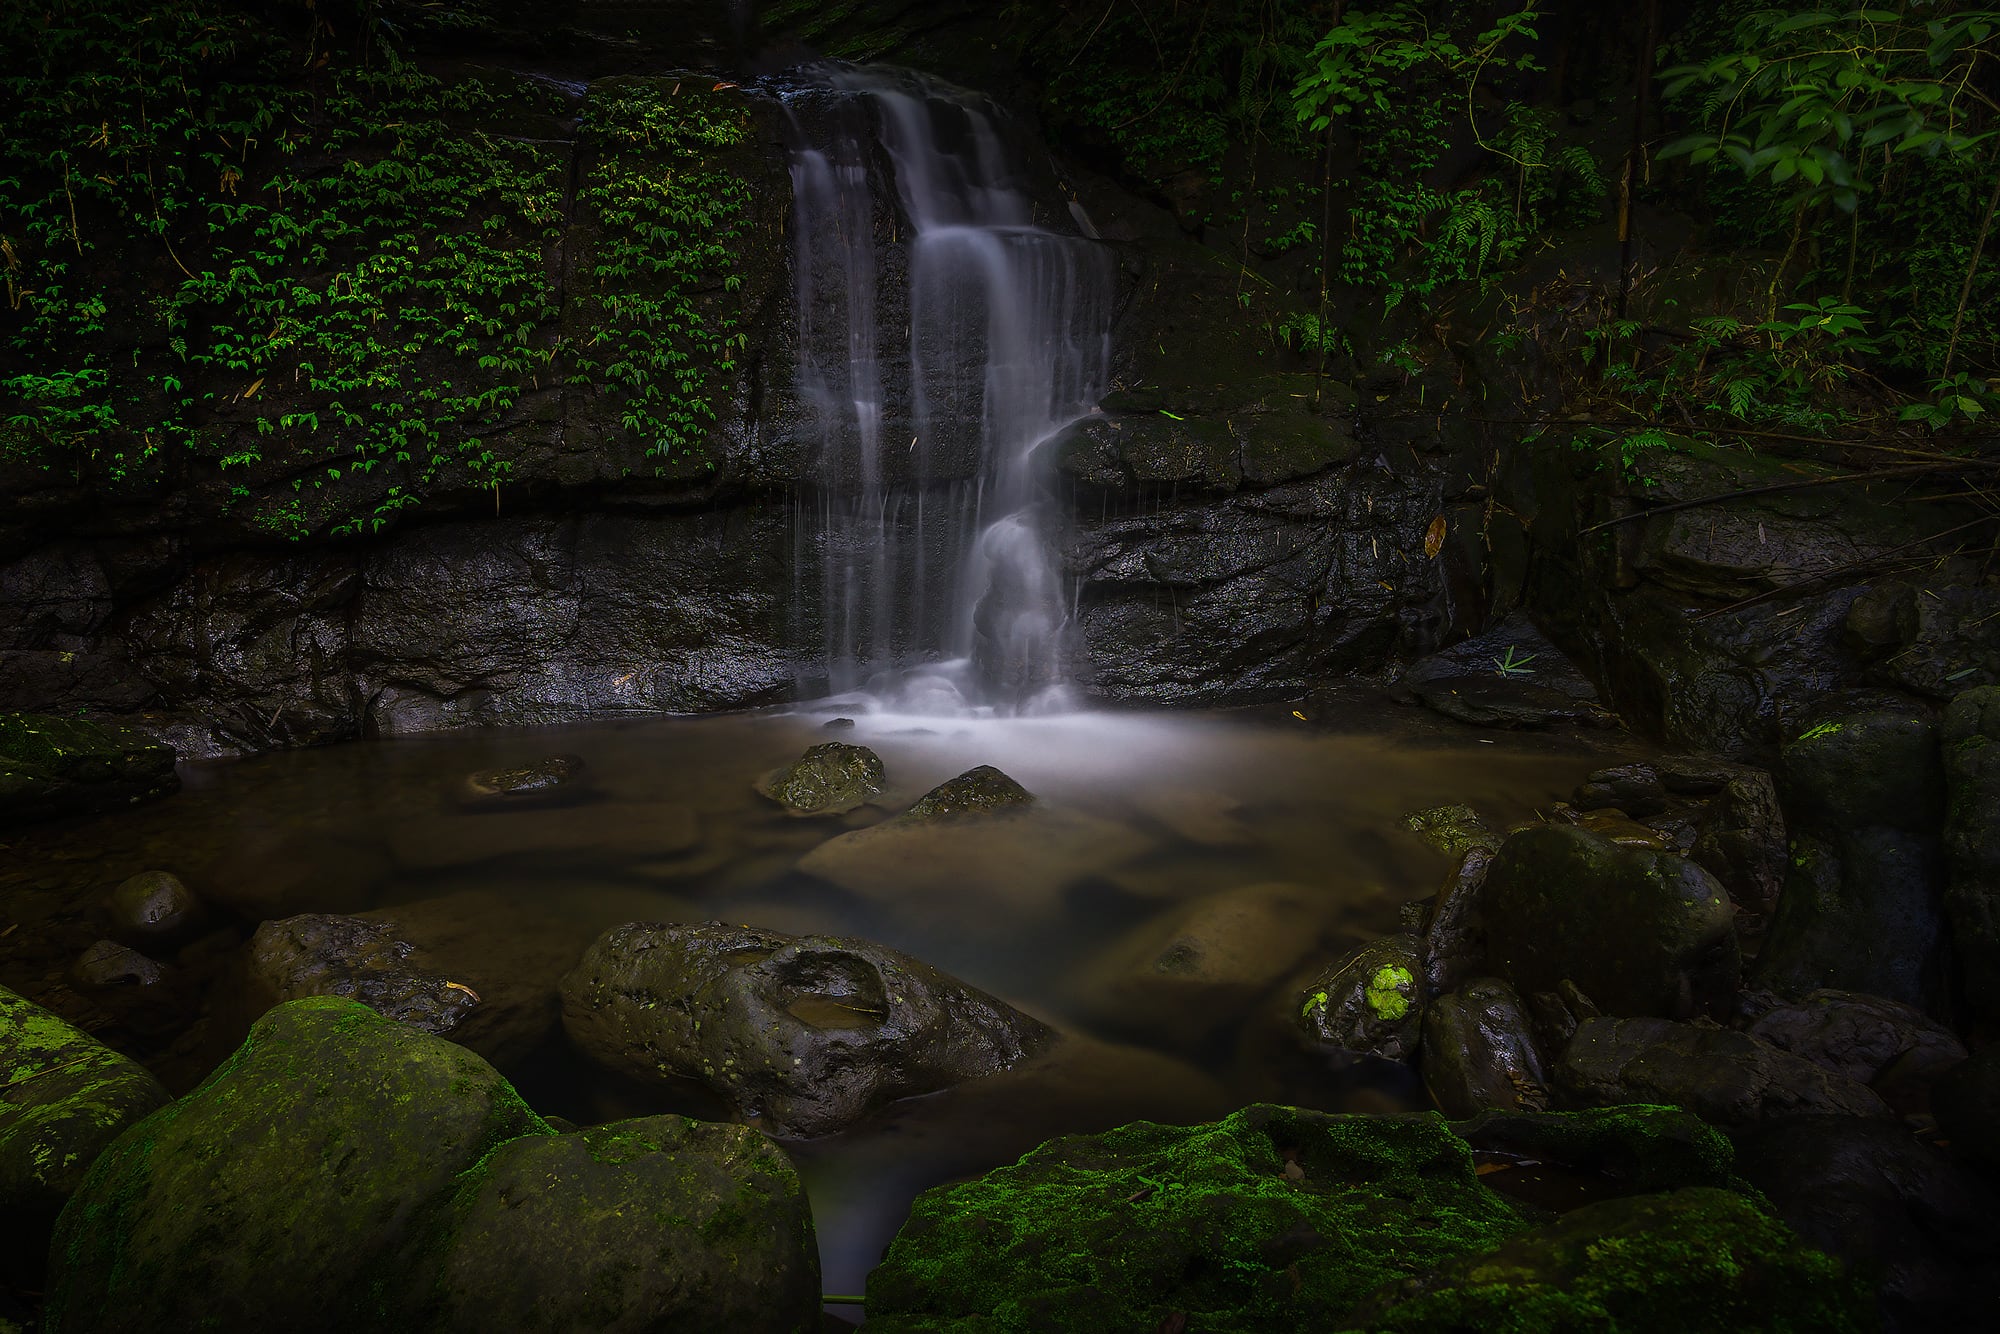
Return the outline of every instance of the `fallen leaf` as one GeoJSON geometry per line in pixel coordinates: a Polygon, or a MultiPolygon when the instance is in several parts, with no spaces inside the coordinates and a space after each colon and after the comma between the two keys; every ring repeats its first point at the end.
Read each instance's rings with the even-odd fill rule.
{"type": "Polygon", "coordinates": [[[1431,522],[1426,532],[1424,540],[1424,550],[1426,557],[1435,559],[1442,547],[1447,533],[1447,520],[1441,512],[1431,522]]]}
{"type": "Polygon", "coordinates": [[[241,397],[247,399],[252,396],[261,388],[265,381],[263,377],[259,377],[242,393],[241,397]]]}
{"type": "Polygon", "coordinates": [[[467,985],[453,981],[448,981],[444,984],[446,989],[459,991],[471,998],[475,1002],[480,1002],[480,996],[467,985]]]}

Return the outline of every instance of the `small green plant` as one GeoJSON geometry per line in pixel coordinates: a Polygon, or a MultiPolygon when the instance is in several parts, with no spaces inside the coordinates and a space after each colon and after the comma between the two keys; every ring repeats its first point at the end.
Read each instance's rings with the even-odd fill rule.
{"type": "Polygon", "coordinates": [[[1537,655],[1533,654],[1517,655],[1517,646],[1507,645],[1503,656],[1492,658],[1497,674],[1506,677],[1512,677],[1534,673],[1526,664],[1534,660],[1537,655]]]}
{"type": "Polygon", "coordinates": [[[1838,734],[1843,730],[1843,725],[1837,722],[1823,722],[1810,728],[1799,737],[1799,741],[1811,741],[1838,734]]]}

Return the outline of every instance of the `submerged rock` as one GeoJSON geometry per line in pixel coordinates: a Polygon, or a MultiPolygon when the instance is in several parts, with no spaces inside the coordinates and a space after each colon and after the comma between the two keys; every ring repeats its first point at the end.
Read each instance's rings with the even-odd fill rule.
{"type": "Polygon", "coordinates": [[[1413,935],[1396,935],[1359,947],[1337,960],[1307,986],[1299,1004],[1299,1024],[1313,1043],[1338,1055],[1371,1055],[1394,1061],[1414,1057],[1422,1032],[1427,991],[1424,980],[1422,942],[1413,935]]]}
{"type": "Polygon", "coordinates": [[[1890,1108],[1867,1087],[1744,1033],[1649,1018],[1596,1018],[1581,1023],[1553,1072],[1557,1089],[1575,1105],[1609,1106],[1630,1103],[1661,1103],[1684,1108],[1725,1129],[1742,1129],[1792,1116],[1831,1113],[1860,1117],[1891,1117],[1890,1108]]]}
{"type": "Polygon", "coordinates": [[[468,776],[465,782],[465,793],[475,809],[508,809],[530,804],[541,804],[574,796],[585,767],[582,757],[565,753],[544,757],[511,767],[481,771],[468,776]]]}
{"type": "Polygon", "coordinates": [[[1332,913],[1327,894],[1300,885],[1278,882],[1243,886],[1209,895],[1137,928],[1088,967],[1078,990],[1083,1007],[1094,1017],[1120,1030],[1150,1033],[1176,1041],[1197,1042],[1236,1018],[1305,960],[1320,943],[1332,913]]]}
{"type": "Polygon", "coordinates": [[[1547,1076],[1519,997],[1502,980],[1478,977],[1454,994],[1434,998],[1425,1011],[1422,1030],[1421,1068],[1424,1086],[1443,1113],[1456,1120],[1492,1109],[1540,1111],[1548,1107],[1547,1076]]]}
{"type": "Polygon", "coordinates": [[[879,756],[867,747],[831,742],[811,746],[797,761],[768,773],[755,784],[756,792],[784,807],[787,814],[798,817],[839,815],[858,808],[882,794],[886,771],[879,756]]]}
{"type": "Polygon", "coordinates": [[[104,911],[108,927],[115,934],[135,943],[173,938],[198,921],[201,914],[201,903],[178,877],[164,871],[147,871],[128,877],[107,898],[104,911]]]}
{"type": "Polygon", "coordinates": [[[904,821],[929,822],[964,815],[1005,811],[1034,805],[1036,798],[1014,780],[992,765],[980,765],[935,787],[917,800],[899,819],[904,821]]]}
{"type": "Polygon", "coordinates": [[[69,968],[69,978],[78,986],[88,989],[104,989],[126,986],[151,987],[166,981],[169,972],[163,965],[131,948],[108,940],[100,940],[84,950],[69,968]]]}
{"type": "Polygon", "coordinates": [[[51,1231],[64,1202],[80,1187],[97,1156],[126,1129],[168,1102],[169,1094],[152,1074],[44,1009],[0,987],[0,1280],[39,1290],[51,1231]]]}
{"type": "Polygon", "coordinates": [[[449,1034],[479,999],[471,988],[421,968],[412,959],[416,947],[399,937],[388,923],[326,914],[305,914],[260,925],[249,945],[247,966],[253,1014],[279,1003],[309,996],[341,997],[356,1000],[388,1018],[408,1023],[430,1034],[449,1034]]]}
{"type": "Polygon", "coordinates": [[[735,1113],[780,1136],[811,1136],[837,1132],[883,1104],[1004,1070],[1055,1042],[1054,1031],[994,998],[905,955],[869,941],[821,936],[799,937],[712,922],[700,924],[628,924],[604,932],[562,984],[564,1024],[573,1042],[596,1062],[646,1081],[693,1080],[723,1097],[735,1113]]]}
{"type": "Polygon", "coordinates": [[[1487,873],[1483,900],[1488,957],[1494,973],[1523,993],[1552,992],[1568,978],[1609,1014],[1673,1016],[1726,1012],[1741,967],[1731,907],[1720,886],[1703,869],[1671,853],[1621,845],[1576,828],[1543,825],[1517,832],[1501,847],[1487,873]]]}
{"type": "Polygon", "coordinates": [[[971,1334],[977,1330],[1141,1331],[1171,1328],[1282,1332],[1343,1328],[1339,1317],[1376,1287],[1464,1254],[1485,1251],[1525,1225],[1514,1208],[1478,1182],[1469,1150],[1434,1114],[1347,1116],[1258,1104],[1207,1126],[1175,1127],[1139,1122],[1102,1134],[1062,1137],[974,1181],[925,1191],[868,1283],[868,1325],[886,1334],[971,1334]]]}
{"type": "Polygon", "coordinates": [[[150,1117],[107,1151],[61,1217],[50,1261],[49,1324],[74,1334],[209,1328],[340,1332],[353,1329],[671,1331],[706,1328],[791,1334],[816,1318],[819,1274],[803,1192],[784,1155],[752,1132],[656,1116],[557,1137],[480,1057],[345,1000],[316,998],[285,1004],[258,1021],[244,1044],[199,1090],[150,1117]]]}
{"type": "Polygon", "coordinates": [[[1449,857],[1461,858],[1474,849],[1494,850],[1500,845],[1501,836],[1493,832],[1471,807],[1459,803],[1410,812],[1401,819],[1402,826],[1427,845],[1449,857]]]}
{"type": "Polygon", "coordinates": [[[0,713],[0,826],[123,807],[179,790],[175,751],[135,731],[119,726],[33,713],[0,713]]]}
{"type": "Polygon", "coordinates": [[[1423,1275],[1385,1286],[1342,1322],[1345,1327],[1404,1334],[1451,1334],[1465,1330],[1560,1331],[1617,1330],[1624,1334],[1732,1334],[1808,1330],[1821,1334],[1863,1334],[1875,1327],[1865,1285],[1836,1260],[1802,1242],[1790,1229],[1738,1194],[1711,1187],[1693,1187],[1668,1194],[1605,1200],[1575,1209],[1554,1222],[1505,1241],[1491,1251],[1454,1260],[1423,1275]]]}
{"type": "Polygon", "coordinates": [[[1989,1022],[2000,1022],[2000,686],[1987,686],[1961,694],[1945,711],[1940,736],[1949,794],[1945,841],[1950,873],[1946,907],[1967,1006],[1989,1022]]]}

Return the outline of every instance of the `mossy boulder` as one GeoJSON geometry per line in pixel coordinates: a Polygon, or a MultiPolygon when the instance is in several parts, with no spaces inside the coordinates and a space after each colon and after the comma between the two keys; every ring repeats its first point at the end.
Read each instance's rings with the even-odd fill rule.
{"type": "Polygon", "coordinates": [[[103,910],[107,925],[114,935],[130,943],[172,942],[181,938],[202,919],[202,903],[177,876],[163,871],[145,871],[127,878],[107,896],[103,910]]]}
{"type": "Polygon", "coordinates": [[[196,1329],[403,1330],[809,1331],[816,1319],[818,1272],[803,1192],[781,1153],[752,1132],[658,1117],[557,1136],[486,1061],[463,1049],[342,998],[309,998],[277,1007],[256,1023],[246,1041],[197,1091],[142,1120],[103,1154],[60,1218],[51,1255],[48,1328],[70,1334],[196,1329]]]}
{"type": "Polygon", "coordinates": [[[787,814],[797,817],[830,816],[852,811],[882,794],[886,770],[879,756],[870,748],[831,741],[812,746],[796,761],[766,774],[754,785],[757,793],[783,806],[787,814]]]}
{"type": "Polygon", "coordinates": [[[1694,1186],[1741,1187],[1743,1182],[1735,1173],[1736,1152],[1727,1136],[1686,1110],[1662,1105],[1634,1104],[1559,1112],[1493,1110],[1453,1124],[1452,1130],[1479,1154],[1529,1165],[1553,1164],[1602,1179],[1611,1194],[1643,1194],[1694,1186]]]}
{"type": "Polygon", "coordinates": [[[837,1132],[880,1105],[1011,1068],[1056,1041],[1053,1030],[995,998],[908,956],[869,941],[821,936],[794,936],[712,922],[699,924],[630,923],[602,933],[562,983],[563,1019],[571,1040],[596,1062],[646,1082],[699,1082],[726,1100],[734,1113],[778,1135],[809,1136],[837,1132]]]}
{"type": "Polygon", "coordinates": [[[1685,1017],[1694,1013],[1725,1013],[1741,970],[1731,903],[1715,879],[1695,864],[1668,852],[1624,845],[1577,828],[1543,824],[1511,835],[1494,856],[1486,877],[1482,903],[1489,962],[1494,973],[1523,993],[1552,992],[1567,978],[1609,1014],[1685,1017]]]}
{"type": "Polygon", "coordinates": [[[1012,778],[993,766],[980,765],[939,785],[923,795],[897,819],[904,822],[928,822],[968,815],[994,813],[1032,806],[1037,799],[1012,778]]]}
{"type": "Polygon", "coordinates": [[[1506,1241],[1487,1253],[1458,1259],[1421,1276],[1385,1287],[1348,1319],[1349,1326],[1392,1334],[1452,1334],[1467,1330],[1506,1330],[1513,1334],[1579,1334],[1610,1329],[1626,1334],[1832,1334],[1877,1328],[1868,1291],[1838,1261],[1806,1245],[1787,1227],[1738,1194],[1710,1187],[1693,1187],[1668,1194],[1601,1201],[1572,1211],[1555,1222],[1506,1241]]]}
{"type": "Polygon", "coordinates": [[[1940,738],[1949,794],[1945,841],[1950,873],[1946,907],[1967,1006],[1990,1022],[2000,1022],[2000,686],[1986,686],[1957,696],[1943,715],[1940,738]]]}
{"type": "Polygon", "coordinates": [[[1754,973],[1757,984],[1793,997],[1821,987],[1866,992],[1942,1013],[1948,987],[1944,910],[1946,872],[1942,839],[1947,787],[1936,720],[1924,705],[1891,696],[1873,694],[1838,698],[1806,716],[1780,752],[1779,790],[1788,816],[1791,864],[1754,973]]]}
{"type": "Polygon", "coordinates": [[[502,1144],[463,1177],[454,1201],[452,1233],[439,1258],[439,1291],[448,1314],[435,1328],[455,1334],[561,1334],[590,1330],[771,1334],[818,1329],[820,1286],[812,1221],[801,1183],[784,1152],[755,1130],[664,1115],[623,1121],[558,1136],[528,1136],[502,1144]]]}
{"type": "Polygon", "coordinates": [[[1469,1150],[1434,1113],[1353,1117],[1259,1104],[1208,1125],[1174,1128],[1141,1121],[1103,1134],[1060,1138],[978,1180],[924,1192],[868,1283],[869,1327],[881,1334],[1008,1334],[1186,1329],[1239,1332],[1342,1328],[1337,1318],[1380,1285],[1492,1247],[1526,1225],[1516,1208],[1478,1182],[1469,1150]]]}
{"type": "Polygon", "coordinates": [[[58,1211],[81,1184],[98,1155],[127,1128],[170,1101],[167,1092],[150,1072],[12,991],[0,987],[0,1279],[39,1289],[44,1258],[58,1211]]]}
{"type": "Polygon", "coordinates": [[[1449,857],[1459,858],[1476,849],[1491,851],[1500,845],[1501,837],[1490,829],[1472,807],[1461,804],[1453,804],[1409,812],[1401,820],[1403,827],[1427,845],[1449,857]]]}
{"type": "Polygon", "coordinates": [[[0,826],[123,807],[179,790],[175,751],[135,731],[119,726],[33,713],[0,713],[0,826]]]}
{"type": "Polygon", "coordinates": [[[1310,1043],[1339,1057],[1366,1055],[1395,1060],[1413,1058],[1422,1034],[1427,991],[1424,972],[1422,942],[1410,934],[1383,938],[1346,953],[1310,982],[1296,1002],[1299,1023],[1310,1043]]]}

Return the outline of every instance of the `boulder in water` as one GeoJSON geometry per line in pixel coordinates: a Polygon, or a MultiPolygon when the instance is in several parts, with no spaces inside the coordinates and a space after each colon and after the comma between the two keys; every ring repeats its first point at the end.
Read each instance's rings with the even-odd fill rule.
{"type": "Polygon", "coordinates": [[[1341,1057],[1372,1056],[1398,1061],[1414,1057],[1421,1037],[1427,990],[1425,984],[1421,941],[1413,935],[1396,935],[1359,947],[1336,961],[1307,986],[1297,1005],[1299,1022],[1306,1036],[1317,1046],[1341,1057]]]}
{"type": "Polygon", "coordinates": [[[156,941],[175,937],[197,922],[201,914],[201,903],[178,877],[163,871],[148,871],[129,877],[108,895],[105,905],[107,923],[113,933],[133,942],[156,941]]]}
{"type": "Polygon", "coordinates": [[[598,1063],[645,1081],[695,1081],[723,1098],[735,1113],[779,1136],[811,1136],[837,1132],[883,1104],[1007,1069],[1057,1040],[1054,1031],[996,999],[907,956],[868,941],[821,936],[799,937],[712,922],[701,924],[626,924],[603,933],[562,983],[564,1023],[573,1043],[598,1063]]]}
{"type": "Polygon", "coordinates": [[[465,792],[470,809],[483,810],[511,809],[526,805],[556,804],[578,797],[585,765],[581,757],[565,753],[542,757],[522,764],[472,773],[465,781],[465,792]]]}
{"type": "Polygon", "coordinates": [[[416,946],[399,938],[389,923],[325,914],[305,914],[260,925],[249,945],[248,964],[252,1013],[259,1013],[273,1005],[310,996],[338,997],[356,1000],[388,1018],[407,1023],[425,1032],[445,1036],[479,1000],[472,988],[421,968],[412,958],[416,946]]]}
{"type": "Polygon", "coordinates": [[[871,801],[882,793],[886,768],[873,749],[833,741],[808,748],[798,761],[765,774],[755,785],[756,792],[784,807],[788,815],[799,817],[842,815],[871,801]]]}
{"type": "Polygon", "coordinates": [[[1500,836],[1494,833],[1470,806],[1454,804],[1410,812],[1403,817],[1402,825],[1427,845],[1451,858],[1460,859],[1475,848],[1491,851],[1500,845],[1500,836]]]}
{"type": "Polygon", "coordinates": [[[907,822],[928,822],[949,819],[965,815],[985,814],[1012,810],[1034,805],[1036,798],[1009,776],[991,765],[980,765],[935,787],[921,797],[898,818],[907,822]]]}
{"type": "Polygon", "coordinates": [[[78,986],[88,989],[106,989],[125,986],[152,987],[166,980],[169,972],[163,965],[131,948],[109,940],[100,940],[85,949],[69,968],[69,978],[78,986]]]}

